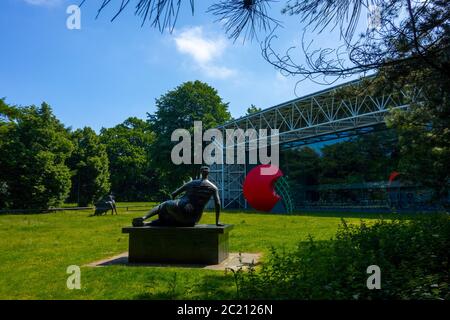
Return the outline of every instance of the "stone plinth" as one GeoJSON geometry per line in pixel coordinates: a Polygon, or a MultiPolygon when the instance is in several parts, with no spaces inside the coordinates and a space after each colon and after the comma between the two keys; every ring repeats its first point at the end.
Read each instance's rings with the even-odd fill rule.
{"type": "Polygon", "coordinates": [[[122,233],[129,233],[129,254],[128,261],[134,263],[164,263],[209,264],[218,264],[228,258],[228,236],[234,225],[225,225],[220,227],[213,225],[197,225],[193,227],[157,227],[153,226],[135,227],[127,227],[122,229],[122,233]]]}

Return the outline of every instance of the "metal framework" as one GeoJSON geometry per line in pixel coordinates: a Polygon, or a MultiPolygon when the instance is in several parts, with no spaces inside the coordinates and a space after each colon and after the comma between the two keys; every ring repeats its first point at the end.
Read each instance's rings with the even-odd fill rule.
{"type": "MultiPolygon", "coordinates": [[[[225,138],[225,129],[241,129],[245,131],[249,129],[255,129],[258,133],[260,129],[268,129],[268,137],[271,137],[270,131],[278,128],[278,137],[281,148],[293,147],[345,137],[351,135],[357,135],[369,132],[384,124],[385,115],[392,109],[406,109],[412,101],[417,101],[421,95],[419,90],[400,91],[393,94],[377,96],[368,95],[355,97],[340,97],[339,89],[348,86],[357,86],[361,80],[357,80],[337,86],[286,102],[250,115],[228,122],[218,127],[222,132],[225,138]]],[[[240,164],[229,165],[214,164],[211,169],[211,178],[220,189],[223,208],[246,208],[247,204],[242,193],[242,186],[247,170],[247,166],[240,164]]],[[[224,153],[226,148],[234,148],[237,144],[223,147],[224,153]]],[[[251,141],[247,138],[245,143],[247,148],[251,141]]],[[[259,140],[259,135],[254,139],[259,140]]]]}

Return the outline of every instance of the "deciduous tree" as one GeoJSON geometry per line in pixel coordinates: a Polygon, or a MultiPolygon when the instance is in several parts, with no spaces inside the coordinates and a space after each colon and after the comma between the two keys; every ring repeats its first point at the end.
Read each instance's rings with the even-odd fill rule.
{"type": "Polygon", "coordinates": [[[2,182],[3,194],[8,196],[2,203],[10,208],[20,208],[45,209],[52,206],[58,206],[67,198],[71,184],[71,173],[65,162],[73,150],[73,144],[70,139],[69,132],[53,114],[49,105],[43,102],[41,106],[18,107],[8,106],[2,101],[2,118],[0,134],[0,175],[2,182]]]}
{"type": "Polygon", "coordinates": [[[116,196],[116,199],[122,201],[144,201],[155,200],[158,196],[160,187],[158,178],[157,171],[151,164],[151,157],[150,148],[154,142],[155,136],[147,122],[137,118],[133,117],[127,119],[123,123],[111,128],[103,128],[100,135],[101,141],[105,144],[108,155],[110,165],[111,183],[111,189],[116,196]]]}
{"type": "Polygon", "coordinates": [[[194,121],[202,121],[203,130],[217,126],[223,123],[231,118],[228,108],[228,104],[223,102],[216,90],[207,84],[199,81],[187,82],[168,92],[156,100],[156,105],[157,111],[153,114],[149,115],[149,122],[153,131],[156,135],[155,140],[151,147],[151,156],[153,165],[160,169],[162,182],[165,183],[166,192],[181,184],[185,180],[198,177],[200,165],[195,164],[178,166],[171,161],[171,151],[176,142],[171,142],[171,136],[173,131],[177,129],[186,129],[193,133],[193,129],[194,121]]]}
{"type": "Polygon", "coordinates": [[[72,134],[72,138],[75,148],[71,156],[68,160],[68,164],[71,169],[73,174],[72,179],[72,183],[71,200],[77,202],[79,206],[86,206],[92,204],[107,193],[110,189],[109,174],[109,163],[105,145],[103,145],[94,130],[88,127],[76,130],[72,134]]]}

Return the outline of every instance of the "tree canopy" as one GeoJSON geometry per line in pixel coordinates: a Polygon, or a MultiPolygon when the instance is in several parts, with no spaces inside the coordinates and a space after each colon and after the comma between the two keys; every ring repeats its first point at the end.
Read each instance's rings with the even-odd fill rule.
{"type": "Polygon", "coordinates": [[[391,172],[397,170],[399,161],[398,155],[397,144],[398,134],[393,130],[387,130],[364,135],[326,145],[320,146],[315,149],[307,146],[297,149],[286,150],[282,152],[281,165],[286,170],[289,179],[292,183],[307,186],[322,184],[342,184],[387,181],[391,172]]]}
{"type": "Polygon", "coordinates": [[[67,198],[71,184],[71,173],[65,162],[72,152],[74,147],[68,131],[53,114],[50,106],[44,103],[39,107],[34,106],[22,107],[6,106],[2,100],[2,119],[0,134],[0,162],[1,182],[3,190],[0,194],[3,198],[0,202],[1,206],[7,206],[11,208],[46,208],[59,205],[67,198]]]}
{"type": "Polygon", "coordinates": [[[150,149],[155,139],[155,135],[146,121],[133,117],[114,127],[102,129],[100,135],[102,143],[105,144],[110,164],[111,184],[111,188],[115,193],[117,200],[124,201],[145,201],[154,200],[158,194],[160,188],[158,179],[157,170],[151,165],[151,158],[150,149]]]}
{"type": "Polygon", "coordinates": [[[247,107],[246,115],[250,115],[261,111],[262,109],[252,104],[248,109],[247,107]]]}
{"type": "Polygon", "coordinates": [[[207,84],[199,81],[187,82],[168,92],[156,100],[156,105],[157,111],[153,114],[149,114],[149,123],[152,129],[156,134],[155,140],[150,149],[153,164],[160,170],[162,182],[165,186],[167,192],[177,186],[182,182],[190,178],[196,178],[199,174],[200,165],[188,165],[178,166],[172,163],[171,158],[171,151],[176,142],[171,141],[172,132],[177,129],[186,129],[193,133],[193,127],[194,121],[202,121],[203,130],[215,127],[232,118],[228,110],[228,104],[223,102],[216,90],[207,84]]]}
{"type": "Polygon", "coordinates": [[[70,197],[71,200],[77,202],[79,206],[84,207],[93,204],[103,196],[110,190],[109,174],[109,163],[105,145],[101,144],[100,140],[95,131],[88,127],[74,131],[71,135],[75,147],[71,156],[67,162],[69,167],[72,171],[72,187],[70,197]]]}
{"type": "Polygon", "coordinates": [[[53,114],[49,105],[19,107],[8,104],[0,98],[0,208],[35,209],[39,210],[61,205],[65,201],[77,202],[80,207],[93,204],[111,190],[120,201],[139,201],[160,200],[170,190],[180,185],[184,180],[197,177],[199,165],[181,167],[173,164],[170,156],[173,145],[171,135],[174,130],[184,128],[192,131],[194,120],[202,121],[204,131],[231,119],[227,104],[222,101],[216,90],[205,83],[196,81],[185,83],[167,93],[156,100],[157,111],[148,117],[147,121],[133,117],[112,128],[103,128],[99,135],[92,129],[87,127],[73,131],[65,127],[53,114]]]}

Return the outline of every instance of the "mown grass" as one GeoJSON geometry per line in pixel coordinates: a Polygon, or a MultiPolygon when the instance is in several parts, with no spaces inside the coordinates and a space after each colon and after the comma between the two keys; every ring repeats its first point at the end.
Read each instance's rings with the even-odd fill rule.
{"type": "MultiPolygon", "coordinates": [[[[92,268],[83,265],[127,251],[128,241],[127,235],[121,233],[121,228],[130,224],[131,219],[142,215],[145,208],[129,208],[130,212],[121,207],[117,216],[90,216],[92,211],[69,211],[46,214],[0,215],[0,299],[224,299],[235,298],[235,288],[232,275],[224,272],[191,268],[145,267],[113,266],[92,268]],[[77,265],[81,267],[81,290],[69,290],[66,285],[67,277],[66,270],[69,265],[77,265]]],[[[235,252],[257,252],[268,253],[272,246],[290,249],[311,235],[318,240],[329,240],[335,233],[342,217],[350,223],[359,223],[361,218],[367,220],[379,218],[376,214],[316,214],[284,215],[232,212],[224,212],[221,218],[222,222],[236,225],[230,236],[230,251],[235,252]]],[[[214,223],[214,214],[207,212],[200,223],[214,223]]],[[[140,202],[132,205],[145,205],[140,202]]],[[[122,203],[118,206],[127,206],[122,203]]]]}

